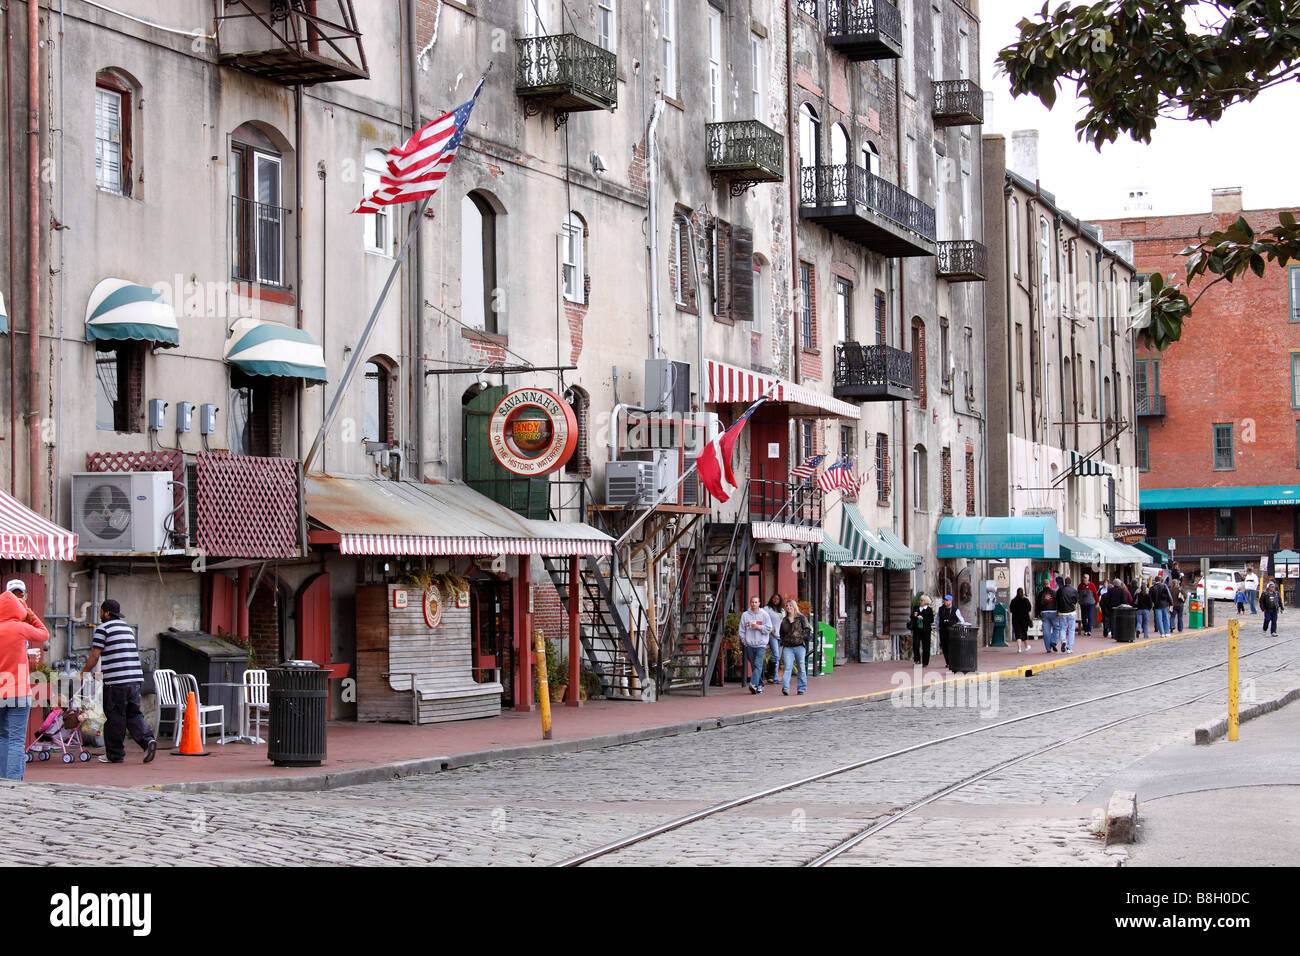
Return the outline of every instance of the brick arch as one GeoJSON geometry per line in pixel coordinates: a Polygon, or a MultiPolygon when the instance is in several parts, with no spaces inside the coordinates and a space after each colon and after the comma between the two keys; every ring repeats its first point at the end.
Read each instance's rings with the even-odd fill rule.
{"type": "Polygon", "coordinates": [[[592,473],[589,440],[591,400],[588,391],[576,385],[566,389],[565,397],[571,405],[578,423],[578,432],[577,445],[572,457],[565,467],[566,473],[582,477],[590,477],[592,473]]]}

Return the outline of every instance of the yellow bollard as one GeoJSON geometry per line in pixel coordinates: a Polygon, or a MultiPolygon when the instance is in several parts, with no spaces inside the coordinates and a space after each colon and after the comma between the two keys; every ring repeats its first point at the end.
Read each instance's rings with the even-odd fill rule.
{"type": "Polygon", "coordinates": [[[1228,730],[1228,739],[1233,742],[1239,739],[1239,662],[1238,658],[1239,644],[1239,622],[1233,618],[1229,623],[1229,654],[1228,661],[1229,669],[1228,730]]]}
{"type": "Polygon", "coordinates": [[[544,638],[542,629],[536,629],[534,635],[538,689],[543,731],[543,739],[549,740],[552,736],[550,700],[544,638]]]}

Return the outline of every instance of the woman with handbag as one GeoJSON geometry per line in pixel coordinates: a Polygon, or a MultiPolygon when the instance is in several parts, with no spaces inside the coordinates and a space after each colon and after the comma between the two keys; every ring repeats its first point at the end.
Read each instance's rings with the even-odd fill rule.
{"type": "Polygon", "coordinates": [[[780,632],[780,640],[782,647],[782,694],[788,697],[792,665],[798,663],[798,695],[806,694],[807,685],[807,670],[806,659],[807,647],[811,632],[809,622],[800,612],[795,600],[791,599],[786,602],[786,614],[781,623],[780,632]]]}

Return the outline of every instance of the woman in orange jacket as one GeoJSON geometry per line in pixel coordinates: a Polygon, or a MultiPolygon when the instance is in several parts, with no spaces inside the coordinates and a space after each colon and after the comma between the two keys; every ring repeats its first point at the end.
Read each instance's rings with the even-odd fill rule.
{"type": "Polygon", "coordinates": [[[25,766],[25,749],[31,697],[27,652],[29,645],[45,645],[50,635],[37,615],[31,613],[24,602],[12,592],[0,592],[0,779],[23,780],[25,766]]]}

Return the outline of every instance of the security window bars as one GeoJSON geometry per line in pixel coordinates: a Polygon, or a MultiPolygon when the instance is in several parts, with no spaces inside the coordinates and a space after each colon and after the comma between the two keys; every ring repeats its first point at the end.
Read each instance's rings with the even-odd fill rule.
{"type": "Polygon", "coordinates": [[[887,504],[889,499],[888,466],[888,436],[883,433],[876,433],[876,474],[877,496],[878,503],[887,504]]]}
{"type": "Polygon", "coordinates": [[[1149,470],[1149,432],[1147,426],[1137,426],[1136,447],[1137,464],[1140,471],[1145,471],[1149,470]]]}

